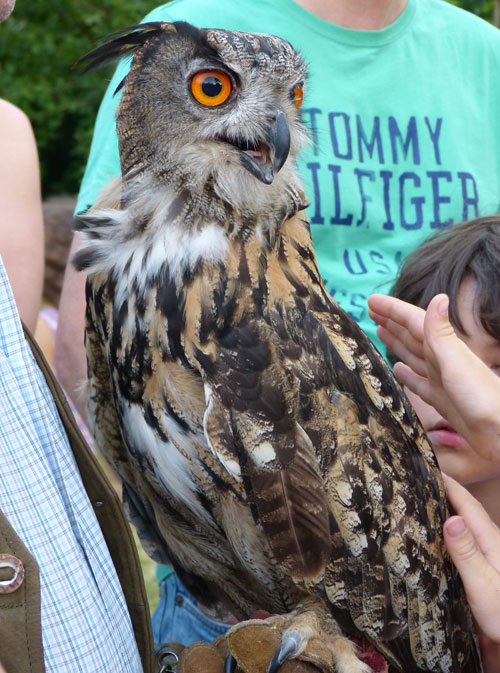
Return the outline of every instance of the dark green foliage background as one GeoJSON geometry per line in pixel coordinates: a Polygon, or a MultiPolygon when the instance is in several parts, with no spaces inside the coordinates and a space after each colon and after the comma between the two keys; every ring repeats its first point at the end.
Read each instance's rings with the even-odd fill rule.
{"type": "MultiPolygon", "coordinates": [[[[86,53],[110,33],[138,22],[161,1],[146,0],[18,0],[14,13],[6,22],[0,25],[0,96],[9,100],[25,111],[32,121],[37,139],[42,169],[43,197],[61,193],[77,193],[88,154],[97,109],[111,74],[111,69],[80,75],[72,66],[86,53]]],[[[454,3],[491,21],[493,0],[450,0],[454,3]]]]}
{"type": "Polygon", "coordinates": [[[25,111],[32,121],[37,141],[42,169],[42,184],[44,197],[61,193],[77,193],[87,158],[97,109],[114,68],[102,69],[82,76],[74,67],[78,59],[103,40],[107,35],[124,27],[137,23],[160,2],[146,0],[18,0],[13,13],[8,20],[0,25],[0,97],[8,99],[25,111]]]}
{"type": "MultiPolygon", "coordinates": [[[[473,13],[491,23],[493,22],[494,6],[495,0],[448,0],[451,4],[473,13]]],[[[497,4],[498,4],[498,0],[496,0],[497,4]]]]}
{"type": "Polygon", "coordinates": [[[473,13],[492,23],[494,10],[493,11],[494,0],[448,0],[453,4],[473,13]]]}

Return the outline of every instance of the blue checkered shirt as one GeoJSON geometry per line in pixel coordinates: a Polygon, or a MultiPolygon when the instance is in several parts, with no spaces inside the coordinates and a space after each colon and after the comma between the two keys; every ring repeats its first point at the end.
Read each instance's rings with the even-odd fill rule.
{"type": "Polygon", "coordinates": [[[101,531],[83,485],[66,435],[50,392],[25,340],[4,267],[0,258],[0,508],[17,534],[38,562],[40,570],[42,634],[46,669],[46,673],[140,673],[142,669],[130,619],[120,584],[101,531]]]}

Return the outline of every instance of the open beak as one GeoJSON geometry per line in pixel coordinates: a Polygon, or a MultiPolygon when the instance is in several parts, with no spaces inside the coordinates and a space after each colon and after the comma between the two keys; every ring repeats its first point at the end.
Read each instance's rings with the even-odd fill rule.
{"type": "Polygon", "coordinates": [[[290,147],[290,133],[288,124],[285,113],[280,108],[276,108],[276,116],[274,120],[267,129],[262,139],[253,147],[244,148],[240,146],[240,157],[242,165],[253,175],[265,184],[271,184],[275,175],[282,167],[287,159],[290,147]]]}

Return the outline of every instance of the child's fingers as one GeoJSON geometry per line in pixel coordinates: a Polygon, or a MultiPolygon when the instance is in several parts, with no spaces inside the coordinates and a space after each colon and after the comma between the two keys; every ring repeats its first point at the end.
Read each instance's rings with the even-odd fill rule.
{"type": "Polygon", "coordinates": [[[459,572],[463,582],[469,603],[475,619],[482,631],[496,642],[500,641],[499,605],[500,599],[500,575],[493,567],[485,557],[471,531],[462,517],[458,516],[452,516],[444,523],[444,537],[449,553],[459,572]]]}
{"type": "Polygon", "coordinates": [[[426,365],[423,356],[423,349],[422,344],[416,342],[410,334],[402,328],[399,329],[396,324],[391,324],[389,320],[386,326],[379,326],[377,329],[377,336],[396,356],[399,360],[409,365],[415,372],[421,376],[426,376],[426,365]]]}
{"type": "Polygon", "coordinates": [[[472,494],[459,483],[455,480],[447,475],[443,474],[444,481],[449,501],[455,511],[465,522],[466,526],[472,530],[478,546],[482,553],[486,556],[488,561],[499,574],[500,578],[500,531],[494,523],[484,508],[472,494]]]}
{"type": "Polygon", "coordinates": [[[432,389],[426,376],[422,376],[416,372],[416,366],[408,366],[405,362],[401,361],[396,363],[394,366],[394,373],[396,377],[401,384],[420,397],[429,404],[433,404],[432,389]]]}
{"type": "Polygon", "coordinates": [[[379,294],[372,294],[368,299],[369,312],[376,314],[383,320],[389,319],[393,322],[409,331],[415,340],[422,342],[424,332],[423,327],[425,311],[418,307],[393,297],[379,294]]]}

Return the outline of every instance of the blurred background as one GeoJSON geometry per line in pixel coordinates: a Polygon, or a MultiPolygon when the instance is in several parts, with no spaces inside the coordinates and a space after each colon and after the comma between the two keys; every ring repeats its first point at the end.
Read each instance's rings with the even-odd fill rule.
{"type": "MultiPolygon", "coordinates": [[[[60,0],[18,0],[14,13],[0,28],[0,97],[6,98],[23,110],[31,119],[37,140],[41,163],[43,198],[56,195],[77,193],[87,158],[97,109],[112,71],[101,70],[83,75],[73,68],[77,60],[113,32],[137,23],[152,9],[163,2],[151,0],[80,0],[76,2],[60,0]]],[[[454,4],[474,13],[498,26],[500,22],[500,0],[455,0],[454,4]]]]}
{"type": "Polygon", "coordinates": [[[102,69],[85,75],[80,74],[74,66],[79,59],[113,32],[137,23],[152,9],[163,2],[150,0],[48,0],[18,0],[14,12],[8,20],[0,25],[0,95],[21,108],[31,120],[36,137],[40,156],[43,198],[55,195],[77,193],[87,158],[97,109],[113,70],[102,69]]]}

